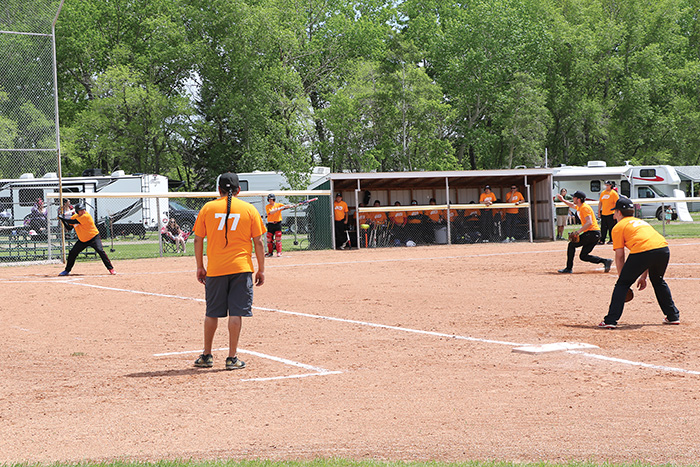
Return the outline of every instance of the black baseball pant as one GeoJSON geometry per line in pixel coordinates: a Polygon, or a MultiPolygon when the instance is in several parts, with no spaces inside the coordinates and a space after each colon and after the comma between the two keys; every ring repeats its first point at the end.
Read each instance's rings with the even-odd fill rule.
{"type": "Polygon", "coordinates": [[[604,243],[609,234],[610,241],[612,241],[612,228],[616,225],[616,221],[613,215],[601,215],[601,223],[600,221],[601,229],[601,236],[600,241],[604,243]]]}
{"type": "Polygon", "coordinates": [[[86,242],[79,241],[78,239],[71,249],[67,259],[65,270],[69,272],[71,271],[78,256],[83,250],[89,246],[93,248],[97,252],[106,268],[110,270],[114,268],[103,247],[100,236],[97,235],[86,242]]]}
{"type": "Polygon", "coordinates": [[[582,261],[598,264],[604,263],[605,259],[590,254],[594,247],[597,245],[600,238],[600,231],[597,230],[593,231],[588,231],[580,234],[578,242],[569,242],[567,253],[567,269],[573,269],[573,264],[576,248],[581,247],[581,251],[579,256],[582,261]]]}
{"type": "Polygon", "coordinates": [[[604,320],[606,324],[616,324],[623,312],[627,291],[644,272],[648,269],[648,280],[652,283],[658,304],[669,321],[679,320],[679,311],[674,304],[669,287],[663,278],[667,268],[670,256],[670,252],[668,246],[640,253],[630,254],[626,260],[613,291],[608,313],[604,320]]]}

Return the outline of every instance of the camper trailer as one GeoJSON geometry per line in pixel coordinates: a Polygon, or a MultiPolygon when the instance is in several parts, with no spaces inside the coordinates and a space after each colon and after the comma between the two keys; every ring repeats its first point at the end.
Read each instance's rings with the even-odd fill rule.
{"type": "MultiPolygon", "coordinates": [[[[245,191],[257,192],[278,191],[291,189],[289,183],[284,173],[271,171],[255,171],[248,173],[239,173],[238,175],[241,187],[241,197],[245,197],[245,191]]],[[[304,210],[284,210],[282,223],[290,226],[297,225],[300,218],[304,218],[305,214],[304,210]],[[293,223],[296,216],[297,223],[293,223]]],[[[311,185],[330,174],[330,168],[326,167],[314,167],[310,175],[309,184],[311,185]]],[[[264,206],[266,202],[265,197],[255,199],[245,199],[253,204],[260,213],[264,216],[266,212],[264,206]]],[[[280,203],[287,203],[288,199],[278,196],[276,201],[280,203]]]]}
{"type": "MultiPolygon", "coordinates": [[[[86,201],[88,212],[94,217],[102,236],[133,234],[141,236],[148,230],[155,230],[158,225],[158,204],[156,198],[136,198],[139,193],[168,193],[168,180],[164,176],[140,174],[127,175],[122,171],[116,171],[109,175],[87,175],[80,177],[63,177],[61,185],[64,197],[73,200],[82,199],[86,201]],[[134,193],[135,198],[90,198],[89,193],[134,193]]],[[[22,228],[37,199],[47,202],[48,214],[52,228],[57,226],[58,202],[57,198],[49,204],[46,194],[59,192],[59,179],[56,173],[48,173],[38,179],[31,174],[24,174],[18,179],[0,180],[0,210],[2,221],[6,226],[22,228]]],[[[168,214],[168,202],[160,202],[160,218],[166,218],[168,214]]]]}
{"type": "MultiPolygon", "coordinates": [[[[667,165],[645,166],[633,166],[628,164],[624,166],[607,167],[605,161],[590,161],[586,167],[562,166],[553,169],[553,194],[558,193],[561,188],[566,188],[570,194],[578,190],[585,192],[590,200],[597,201],[600,193],[605,189],[605,181],[609,180],[614,182],[620,195],[634,199],[658,199],[666,197],[682,198],[686,196],[680,189],[680,178],[673,167],[667,165]]],[[[641,217],[662,219],[664,215],[662,203],[639,203],[639,210],[641,217]]],[[[692,221],[687,211],[686,203],[671,203],[674,210],[674,216],[678,216],[682,221],[692,221]]]]}

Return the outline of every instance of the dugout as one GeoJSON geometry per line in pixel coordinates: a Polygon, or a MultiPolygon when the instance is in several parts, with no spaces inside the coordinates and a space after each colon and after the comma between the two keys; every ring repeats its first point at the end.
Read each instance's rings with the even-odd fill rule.
{"type": "MultiPolygon", "coordinates": [[[[375,200],[379,200],[381,205],[389,207],[398,201],[404,206],[410,205],[411,200],[417,200],[420,208],[427,207],[430,199],[434,197],[438,206],[445,209],[488,208],[479,204],[479,197],[485,185],[489,185],[495,194],[502,200],[512,185],[517,185],[527,202],[521,208],[526,209],[525,220],[529,225],[529,240],[554,240],[555,228],[553,218],[552,179],[553,170],[549,169],[534,168],[472,171],[410,172],[369,173],[333,173],[328,175],[326,187],[333,193],[341,193],[352,213],[356,213],[359,202],[371,207],[375,200]]],[[[358,216],[354,216],[354,222],[351,228],[353,244],[360,244],[360,232],[358,216]]],[[[360,210],[370,212],[375,208],[367,207],[360,210]]]]}

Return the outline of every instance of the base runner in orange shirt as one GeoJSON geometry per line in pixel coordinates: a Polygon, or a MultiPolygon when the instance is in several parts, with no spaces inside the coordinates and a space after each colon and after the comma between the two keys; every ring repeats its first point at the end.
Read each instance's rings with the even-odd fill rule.
{"type": "Polygon", "coordinates": [[[59,215],[59,218],[67,229],[74,228],[78,239],[70,250],[66,263],[65,269],[58,276],[65,276],[69,275],[79,254],[90,245],[99,255],[110,274],[114,275],[116,273],[111,262],[103,248],[99,232],[92,217],[86,210],[86,205],[80,202],[75,205],[75,212],[70,219],[59,215]]]}
{"type": "Polygon", "coordinates": [[[258,267],[255,277],[255,285],[260,286],[264,283],[265,258],[263,238],[266,232],[262,219],[255,207],[237,198],[240,188],[238,176],[232,173],[223,173],[216,182],[221,197],[205,204],[198,214],[194,230],[195,237],[194,244],[197,268],[196,275],[198,281],[205,285],[206,305],[206,314],[204,324],[204,347],[203,352],[194,363],[195,367],[213,367],[212,345],[219,318],[228,317],[229,345],[229,354],[225,366],[226,370],[244,369],[245,363],[236,356],[243,316],[252,316],[253,289],[253,274],[252,251],[254,243],[258,267]],[[205,236],[207,240],[207,266],[205,267],[203,257],[205,236]]]}
{"type": "Polygon", "coordinates": [[[623,312],[627,292],[636,280],[639,291],[645,289],[647,284],[647,276],[653,287],[657,300],[662,311],[665,315],[664,324],[675,325],[680,324],[679,317],[679,311],[674,304],[669,287],[663,278],[668,265],[670,253],[666,239],[646,222],[634,217],[634,204],[628,199],[621,196],[616,203],[613,214],[617,223],[612,229],[613,247],[615,254],[615,261],[619,276],[613,291],[608,313],[598,326],[604,328],[615,328],[623,312]],[[629,255],[625,261],[625,247],[631,251],[629,255]]]}

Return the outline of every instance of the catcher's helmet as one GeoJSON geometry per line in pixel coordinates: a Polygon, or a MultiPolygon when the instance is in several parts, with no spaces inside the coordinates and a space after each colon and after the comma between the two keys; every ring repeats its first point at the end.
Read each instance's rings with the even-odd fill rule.
{"type": "Polygon", "coordinates": [[[268,193],[267,200],[276,200],[276,196],[274,194],[270,193],[269,195],[268,193]]]}
{"type": "Polygon", "coordinates": [[[84,202],[78,202],[74,207],[74,209],[76,213],[82,210],[86,210],[86,206],[84,202]]]}

